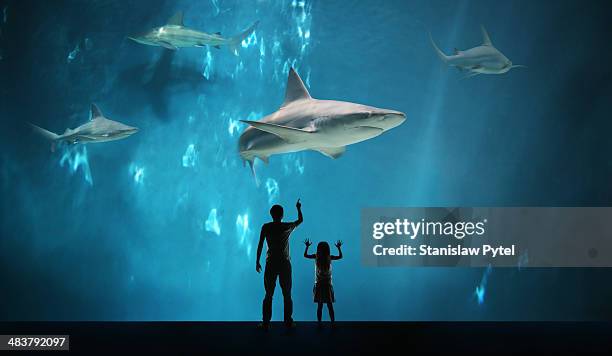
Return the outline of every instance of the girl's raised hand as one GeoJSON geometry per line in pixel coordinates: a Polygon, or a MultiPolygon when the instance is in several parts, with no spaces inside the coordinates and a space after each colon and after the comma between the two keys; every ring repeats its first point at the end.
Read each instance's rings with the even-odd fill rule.
{"type": "Polygon", "coordinates": [[[312,243],[309,239],[305,239],[304,242],[304,243],[306,246],[307,247],[311,246],[312,244],[312,243]]]}
{"type": "Polygon", "coordinates": [[[335,244],[335,246],[339,249],[343,244],[344,243],[340,240],[338,240],[335,244]]]}

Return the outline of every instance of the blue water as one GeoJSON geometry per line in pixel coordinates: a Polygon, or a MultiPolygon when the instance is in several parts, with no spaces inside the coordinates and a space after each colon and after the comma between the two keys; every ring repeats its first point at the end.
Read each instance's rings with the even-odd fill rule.
{"type": "MultiPolygon", "coordinates": [[[[296,320],[312,320],[316,315],[311,293],[315,266],[302,257],[302,240],[345,240],[344,259],[335,263],[336,318],[344,320],[517,320],[602,319],[611,318],[609,269],[527,269],[365,268],[360,263],[359,208],[379,206],[606,206],[612,203],[609,108],[612,50],[609,45],[609,4],[604,1],[324,1],[320,0],[106,1],[14,1],[0,1],[0,76],[1,158],[0,319],[10,320],[259,320],[263,293],[263,277],[254,271],[259,226],[268,221],[270,204],[283,204],[287,219],[295,219],[295,200],[302,199],[305,222],[292,234],[293,290],[296,320]],[[258,187],[237,153],[237,139],[246,126],[237,120],[256,120],[276,110],[282,101],[288,69],[294,66],[315,98],[351,101],[406,112],[406,123],[374,139],[349,146],[345,155],[334,161],[314,151],[272,156],[267,166],[258,160],[255,168],[262,184],[258,187]],[[260,26],[242,45],[238,58],[226,49],[184,49],[174,52],[131,42],[125,36],[162,24],[178,10],[184,11],[186,26],[233,36],[259,18],[260,26]],[[58,133],[86,122],[91,101],[97,103],[108,118],[141,128],[138,133],[121,141],[63,148],[51,153],[47,143],[27,129],[27,121],[58,133]],[[479,25],[486,25],[494,45],[516,64],[528,65],[499,76],[470,77],[442,65],[429,43],[428,30],[446,53],[481,44],[479,25]]],[[[273,317],[282,316],[282,297],[277,289],[273,317]]]]}

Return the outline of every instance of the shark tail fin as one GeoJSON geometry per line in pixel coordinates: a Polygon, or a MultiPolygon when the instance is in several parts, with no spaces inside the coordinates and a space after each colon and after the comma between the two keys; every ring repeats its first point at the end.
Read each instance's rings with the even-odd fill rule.
{"type": "Polygon", "coordinates": [[[29,124],[34,130],[34,131],[42,136],[48,140],[51,141],[51,151],[54,152],[57,144],[58,139],[59,141],[60,136],[54,133],[40,127],[33,124],[29,124]]]}
{"type": "Polygon", "coordinates": [[[430,31],[429,35],[430,41],[433,47],[438,55],[442,60],[444,63],[448,62],[448,56],[444,54],[436,44],[433,39],[433,38],[430,31]]]}
{"type": "Polygon", "coordinates": [[[238,52],[243,40],[244,40],[250,36],[255,30],[259,23],[259,20],[257,20],[247,29],[238,35],[234,36],[230,38],[229,48],[232,53],[237,56],[238,56],[238,52]]]}

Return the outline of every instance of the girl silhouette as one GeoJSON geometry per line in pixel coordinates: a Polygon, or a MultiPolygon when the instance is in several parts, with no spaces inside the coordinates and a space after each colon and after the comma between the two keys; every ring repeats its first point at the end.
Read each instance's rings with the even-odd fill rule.
{"type": "Polygon", "coordinates": [[[334,292],[332,284],[332,272],[331,261],[341,259],[343,255],[341,249],[342,241],[338,240],[335,245],[340,255],[336,256],[331,255],[330,250],[330,245],[326,242],[320,242],[317,246],[317,250],[316,254],[308,254],[308,250],[312,243],[309,239],[304,240],[305,247],[304,257],[308,259],[316,259],[315,268],[316,276],[315,285],[313,289],[314,298],[314,302],[318,303],[317,314],[317,320],[321,326],[323,303],[327,304],[328,309],[332,325],[334,324],[335,318],[333,304],[335,300],[334,292]]]}

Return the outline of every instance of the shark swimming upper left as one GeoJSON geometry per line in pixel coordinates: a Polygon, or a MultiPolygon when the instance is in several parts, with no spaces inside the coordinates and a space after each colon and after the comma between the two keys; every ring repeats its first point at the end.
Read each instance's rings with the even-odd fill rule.
{"type": "Polygon", "coordinates": [[[92,103],[90,114],[90,121],[74,129],[67,128],[63,134],[59,135],[35,125],[30,124],[36,131],[51,142],[51,150],[54,151],[57,145],[63,142],[71,144],[105,142],[117,140],[125,138],[137,132],[138,128],[126,125],[122,123],[106,118],[98,107],[92,103]]]}
{"type": "Polygon", "coordinates": [[[189,47],[198,47],[211,46],[217,48],[221,46],[227,46],[236,56],[241,43],[254,32],[259,22],[258,20],[248,28],[236,36],[227,37],[223,37],[220,32],[214,33],[208,33],[188,28],[183,25],[183,12],[178,12],[168,20],[167,24],[163,26],[154,28],[138,35],[130,36],[127,38],[142,44],[154,46],[160,46],[172,50],[189,47]]]}

